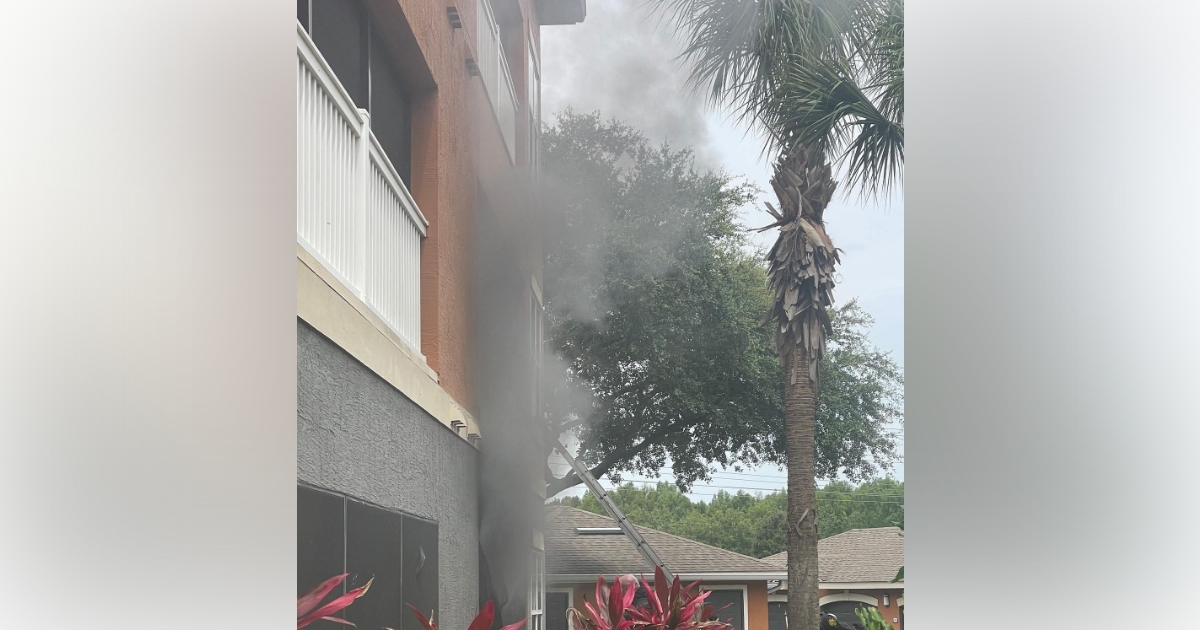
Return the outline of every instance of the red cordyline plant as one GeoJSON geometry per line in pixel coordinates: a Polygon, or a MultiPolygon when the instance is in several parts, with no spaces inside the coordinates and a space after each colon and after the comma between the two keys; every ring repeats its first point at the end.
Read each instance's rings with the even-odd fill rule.
{"type": "Polygon", "coordinates": [[[335,588],[345,580],[348,574],[341,574],[325,581],[299,597],[297,605],[298,624],[297,629],[303,628],[318,620],[325,620],[355,627],[353,623],[333,616],[347,607],[356,599],[366,593],[373,581],[373,578],[360,588],[354,589],[318,608],[318,604],[335,588]]]}
{"type": "MultiPolygon", "coordinates": [[[[474,619],[469,625],[467,630],[490,630],[494,619],[494,606],[492,601],[488,601],[474,619]]],[[[426,630],[440,630],[432,619],[433,614],[432,611],[429,620],[415,607],[410,604],[406,604],[414,613],[419,621],[426,630]]],[[[517,630],[524,625],[527,618],[524,618],[517,622],[503,627],[500,630],[517,630]]],[[[395,630],[390,628],[385,628],[382,630],[395,630]]]]}
{"type": "Polygon", "coordinates": [[[641,580],[647,599],[647,606],[632,606],[638,582],[631,574],[617,578],[610,589],[602,576],[598,577],[596,587],[596,607],[584,601],[589,616],[572,609],[569,613],[572,630],[732,630],[730,625],[716,619],[714,609],[704,604],[709,592],[695,593],[699,581],[684,586],[677,575],[669,584],[661,568],[656,568],[653,589],[643,576],[641,580]]]}
{"type": "Polygon", "coordinates": [[[634,625],[634,620],[627,618],[625,613],[630,607],[636,592],[636,581],[631,574],[616,578],[610,588],[602,575],[597,578],[595,589],[595,605],[585,600],[584,605],[589,614],[585,615],[577,610],[571,609],[568,614],[572,630],[630,630],[634,625]]]}

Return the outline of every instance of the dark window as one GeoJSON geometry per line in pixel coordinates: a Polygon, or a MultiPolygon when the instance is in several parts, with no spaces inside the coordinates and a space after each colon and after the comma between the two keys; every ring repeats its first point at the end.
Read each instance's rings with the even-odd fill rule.
{"type": "Polygon", "coordinates": [[[297,497],[297,560],[298,596],[330,578],[343,573],[344,565],[344,532],[343,499],[338,496],[300,486],[297,497]]]}
{"type": "Polygon", "coordinates": [[[713,607],[719,619],[731,625],[737,630],[745,630],[745,591],[739,590],[713,590],[709,596],[705,599],[705,603],[713,607]]]}
{"type": "Polygon", "coordinates": [[[370,64],[370,102],[371,126],[381,146],[396,170],[406,187],[411,187],[411,100],[393,64],[381,37],[372,26],[370,64]]]}
{"type": "Polygon", "coordinates": [[[569,604],[569,594],[561,592],[546,592],[546,630],[568,630],[567,617],[567,612],[569,604]]]}
{"type": "Polygon", "coordinates": [[[368,99],[368,74],[367,19],[365,9],[360,0],[312,0],[310,33],[318,49],[358,107],[367,108],[368,99]]]}
{"type": "Polygon", "coordinates": [[[402,617],[402,579],[401,575],[402,531],[402,517],[398,514],[348,499],[346,513],[346,567],[348,588],[359,588],[374,578],[368,593],[346,609],[346,619],[361,628],[395,627],[402,617]]]}
{"type": "MultiPolygon", "coordinates": [[[[342,617],[362,628],[388,627],[417,630],[417,620],[403,604],[411,603],[427,615],[438,608],[438,524],[397,513],[336,494],[298,486],[297,519],[297,560],[298,594],[305,592],[327,579],[343,573],[349,574],[343,586],[334,591],[335,595],[363,585],[375,578],[369,591],[344,611],[342,617]]],[[[344,627],[332,622],[319,621],[310,627],[316,630],[344,627]]]]}
{"type": "MultiPolygon", "coordinates": [[[[438,609],[439,602],[438,595],[439,574],[438,549],[438,529],[437,524],[407,516],[404,519],[403,561],[403,598],[405,602],[416,607],[427,616],[438,609]]],[[[417,630],[421,627],[412,613],[406,609],[401,627],[402,630],[417,630]]]]}
{"type": "Polygon", "coordinates": [[[361,0],[298,0],[298,14],[312,36],[314,42],[357,107],[368,110],[371,129],[406,187],[411,185],[411,98],[378,29],[361,0]]]}
{"type": "Polygon", "coordinates": [[[768,607],[768,626],[769,630],[787,630],[787,602],[769,602],[768,607]]]}
{"type": "Polygon", "coordinates": [[[297,0],[297,19],[304,28],[306,32],[311,32],[310,5],[311,0],[297,0]]]}
{"type": "MultiPolygon", "coordinates": [[[[299,486],[297,500],[297,595],[302,594],[330,578],[345,573],[344,546],[345,500],[340,496],[299,486]]],[[[332,622],[320,621],[310,626],[316,630],[323,630],[337,626],[332,622]]],[[[325,602],[345,592],[345,582],[328,595],[325,602]]]]}

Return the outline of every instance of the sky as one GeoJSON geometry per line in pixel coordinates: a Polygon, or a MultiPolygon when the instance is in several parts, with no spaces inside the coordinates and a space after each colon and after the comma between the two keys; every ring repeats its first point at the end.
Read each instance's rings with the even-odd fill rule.
{"type": "MultiPolygon", "coordinates": [[[[665,142],[677,148],[692,147],[699,168],[722,169],[762,189],[759,199],[742,210],[743,224],[754,229],[771,223],[762,201],[774,201],[769,182],[771,172],[769,156],[764,156],[762,138],[738,123],[729,113],[707,106],[704,97],[693,94],[686,86],[686,71],[678,59],[682,48],[668,24],[645,4],[645,0],[592,0],[587,3],[587,17],[581,25],[542,27],[543,110],[547,123],[553,123],[553,114],[571,106],[577,112],[599,112],[605,118],[616,118],[644,132],[652,141],[665,142]]],[[[870,337],[879,348],[890,352],[902,367],[904,358],[903,205],[901,192],[878,203],[838,194],[825,212],[827,230],[837,247],[842,248],[840,279],[834,292],[838,304],[855,298],[876,321],[870,337]]],[[[720,472],[712,483],[695,485],[692,500],[707,500],[720,489],[736,492],[738,488],[770,490],[786,486],[784,472],[773,466],[744,472],[720,472]]],[[[774,238],[773,230],[754,235],[756,244],[768,249],[774,238]]],[[[903,463],[897,463],[892,475],[903,480],[903,463]]],[[[582,494],[581,485],[563,494],[582,494]]]]}

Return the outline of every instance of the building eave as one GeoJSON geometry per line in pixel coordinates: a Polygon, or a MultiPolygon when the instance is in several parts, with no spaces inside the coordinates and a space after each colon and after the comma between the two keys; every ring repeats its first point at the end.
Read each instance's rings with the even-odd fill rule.
{"type": "MultiPolygon", "coordinates": [[[[684,572],[675,574],[683,581],[689,581],[702,580],[706,582],[720,582],[767,581],[786,580],[787,572],[684,572]]],[[[556,584],[569,584],[592,583],[596,581],[598,574],[546,574],[547,583],[556,584]]],[[[610,579],[616,576],[605,574],[606,579],[610,579]]],[[[642,575],[642,572],[634,572],[635,575],[642,575]]]]}
{"type": "MultiPolygon", "coordinates": [[[[904,590],[904,582],[819,582],[819,589],[833,591],[844,590],[904,590]]],[[[787,590],[786,582],[778,589],[782,592],[787,590]]]]}

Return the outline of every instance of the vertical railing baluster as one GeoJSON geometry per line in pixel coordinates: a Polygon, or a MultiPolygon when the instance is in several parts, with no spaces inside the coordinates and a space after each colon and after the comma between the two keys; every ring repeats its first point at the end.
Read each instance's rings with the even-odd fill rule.
{"type": "MultiPolygon", "coordinates": [[[[357,154],[354,202],[355,200],[354,245],[358,255],[356,259],[356,269],[360,284],[365,279],[367,266],[366,255],[367,190],[370,184],[371,169],[370,160],[370,114],[364,109],[359,109],[358,113],[361,122],[357,138],[357,154]]],[[[360,291],[360,298],[364,295],[360,291]]]]}

